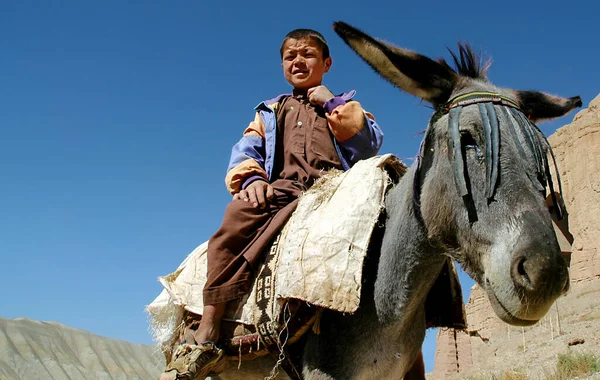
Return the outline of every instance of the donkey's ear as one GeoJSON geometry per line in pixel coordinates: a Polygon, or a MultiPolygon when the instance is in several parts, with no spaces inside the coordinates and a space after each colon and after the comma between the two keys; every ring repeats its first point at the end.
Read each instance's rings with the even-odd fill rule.
{"type": "Polygon", "coordinates": [[[441,104],[448,100],[459,77],[448,65],[441,64],[429,58],[411,51],[394,46],[375,39],[359,30],[343,22],[334,22],[334,31],[361,57],[377,72],[397,87],[434,104],[441,104]]]}
{"type": "Polygon", "coordinates": [[[514,97],[517,99],[521,109],[528,118],[534,122],[546,119],[553,119],[564,115],[576,108],[582,106],[582,102],[579,96],[568,98],[559,97],[536,91],[515,91],[516,96],[514,97]]]}

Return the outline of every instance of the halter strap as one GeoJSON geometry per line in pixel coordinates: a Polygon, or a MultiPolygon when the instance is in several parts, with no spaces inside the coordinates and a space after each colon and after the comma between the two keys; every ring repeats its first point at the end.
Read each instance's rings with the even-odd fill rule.
{"type": "Polygon", "coordinates": [[[479,103],[489,102],[499,104],[519,109],[519,105],[515,100],[497,93],[480,91],[469,92],[469,93],[457,96],[439,107],[439,108],[444,114],[449,112],[451,108],[479,103]]]}

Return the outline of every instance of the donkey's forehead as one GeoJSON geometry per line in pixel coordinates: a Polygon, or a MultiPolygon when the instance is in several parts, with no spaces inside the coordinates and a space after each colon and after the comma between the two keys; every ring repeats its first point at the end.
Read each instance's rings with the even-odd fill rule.
{"type": "MultiPolygon", "coordinates": [[[[468,130],[479,134],[479,132],[483,133],[483,131],[480,131],[482,124],[482,117],[478,106],[476,104],[468,106],[462,107],[459,117],[459,126],[460,130],[468,130]]],[[[438,119],[437,119],[432,127],[439,131],[443,132],[445,134],[448,129],[449,118],[449,114],[445,114],[438,119]]],[[[442,139],[438,142],[445,144],[445,140],[442,139]]]]}
{"type": "Polygon", "coordinates": [[[466,107],[464,106],[460,114],[460,124],[469,125],[477,125],[481,124],[481,114],[477,105],[466,107]]]}

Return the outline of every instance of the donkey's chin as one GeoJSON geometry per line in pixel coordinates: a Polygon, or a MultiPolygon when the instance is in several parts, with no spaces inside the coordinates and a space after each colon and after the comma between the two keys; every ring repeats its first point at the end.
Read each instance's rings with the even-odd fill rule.
{"type": "Polygon", "coordinates": [[[535,324],[547,313],[547,308],[543,308],[536,310],[538,312],[532,313],[534,308],[529,307],[526,305],[522,305],[519,299],[516,295],[507,300],[502,300],[497,296],[489,282],[486,285],[486,291],[493,309],[496,314],[502,321],[515,326],[530,326],[535,324]],[[522,310],[527,310],[531,315],[524,317],[522,310]],[[516,311],[506,305],[517,304],[516,311]]]}

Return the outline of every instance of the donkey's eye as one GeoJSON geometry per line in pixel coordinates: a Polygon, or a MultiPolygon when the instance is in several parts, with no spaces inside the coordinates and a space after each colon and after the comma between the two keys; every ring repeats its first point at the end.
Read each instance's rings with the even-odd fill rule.
{"type": "Polygon", "coordinates": [[[477,143],[469,131],[464,130],[460,132],[461,136],[461,144],[464,148],[468,149],[470,148],[472,149],[477,147],[477,143]]]}

